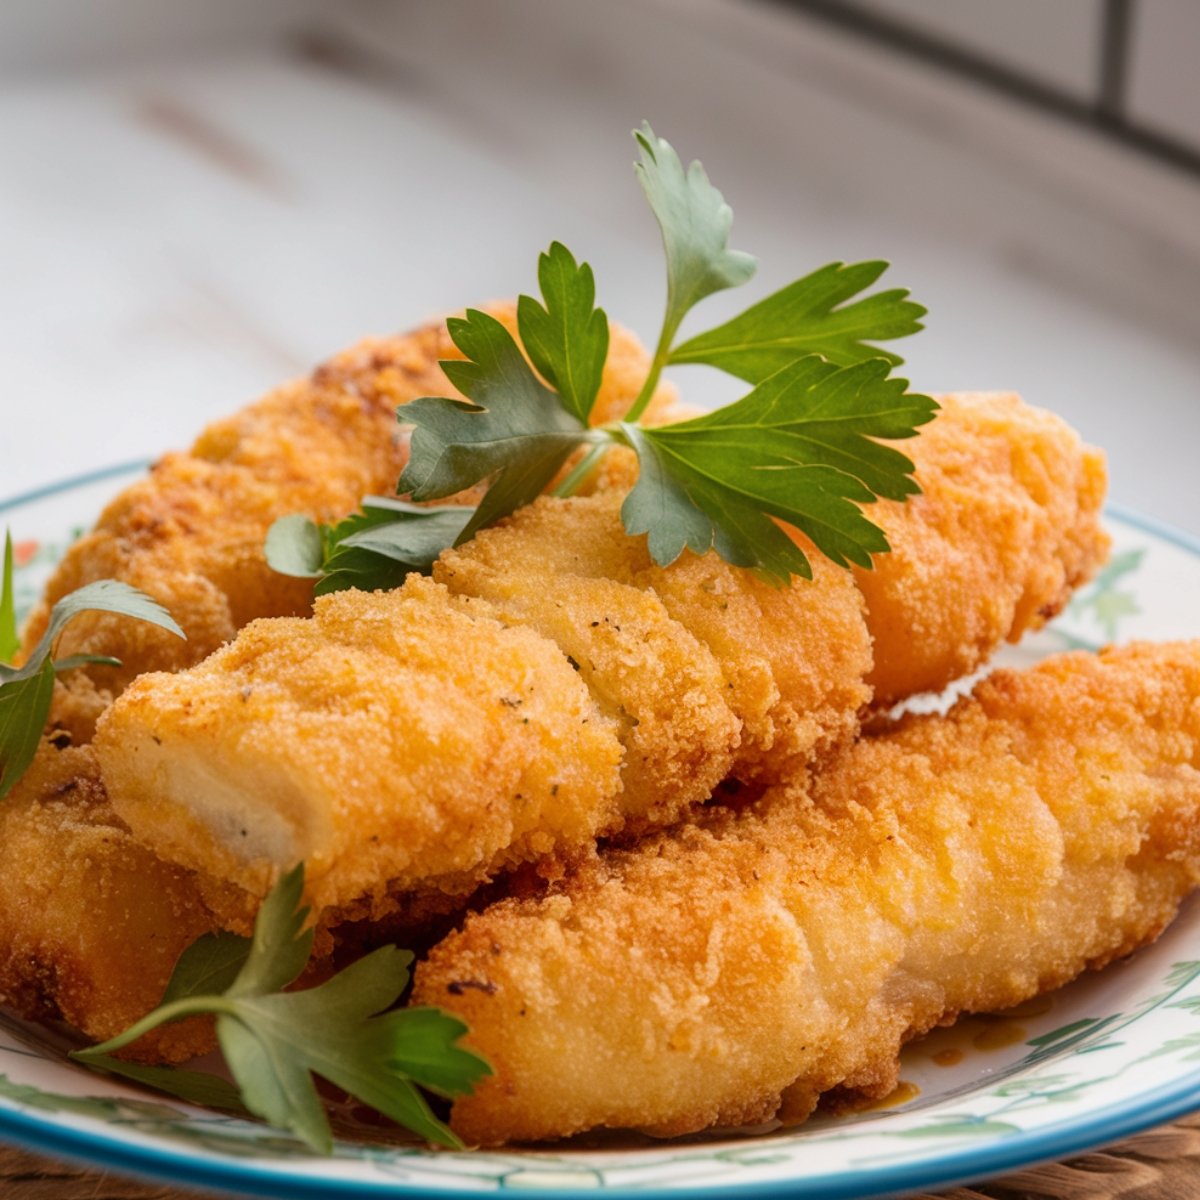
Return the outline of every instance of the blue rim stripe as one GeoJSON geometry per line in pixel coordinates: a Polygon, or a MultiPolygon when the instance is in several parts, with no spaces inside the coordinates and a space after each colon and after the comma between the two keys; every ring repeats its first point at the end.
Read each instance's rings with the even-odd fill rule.
{"type": "MultiPolygon", "coordinates": [[[[605,1195],[636,1195],[647,1200],[677,1200],[689,1196],[766,1200],[795,1196],[800,1189],[826,1200],[879,1200],[918,1189],[953,1186],[1073,1155],[1122,1139],[1192,1112],[1200,1101],[1200,1069],[1156,1091],[1144,1093],[1136,1105],[1115,1104],[1045,1129],[1015,1134],[1000,1142],[908,1162],[835,1173],[752,1183],[650,1188],[633,1185],[589,1189],[605,1195]]],[[[136,1145],[62,1125],[31,1114],[0,1108],[0,1128],[31,1148],[170,1182],[229,1190],[253,1196],[281,1196],[306,1200],[337,1200],[404,1196],[405,1200],[476,1200],[493,1190],[450,1185],[443,1189],[407,1184],[400,1180],[319,1180],[292,1168],[255,1171],[242,1164],[136,1145]]],[[[580,1200],[580,1189],[509,1187],[496,1190],[517,1200],[580,1200]]]]}
{"type": "MultiPolygon", "coordinates": [[[[1117,1103],[1046,1128],[1014,1134],[1004,1140],[898,1164],[755,1183],[646,1188],[633,1185],[599,1188],[604,1193],[636,1194],[646,1200],[678,1200],[686,1196],[771,1200],[812,1193],[824,1200],[879,1200],[914,1190],[950,1186],[1077,1154],[1183,1116],[1200,1106],[1200,1073],[1199,1069],[1160,1089],[1142,1093],[1134,1104],[1117,1103]]],[[[385,1180],[317,1180],[293,1168],[250,1169],[246,1164],[128,1143],[103,1134],[66,1126],[35,1114],[0,1106],[0,1130],[9,1138],[34,1149],[161,1180],[267,1197],[284,1195],[302,1200],[373,1200],[385,1196],[419,1200],[475,1200],[489,1190],[450,1184],[445,1189],[385,1180]]],[[[52,496],[147,468],[142,460],[103,468],[0,501],[0,513],[52,496]]],[[[1200,537],[1111,503],[1104,510],[1112,518],[1200,557],[1200,537]]],[[[502,1188],[516,1200],[579,1200],[579,1189],[502,1188]]]]}
{"type": "Polygon", "coordinates": [[[1158,537],[1200,557],[1200,537],[1159,519],[1135,511],[1119,503],[1109,502],[1104,507],[1105,514],[1115,518],[1124,524],[1158,537]]]}
{"type": "Polygon", "coordinates": [[[81,488],[126,474],[148,469],[152,460],[140,459],[96,469],[58,482],[42,486],[0,501],[0,512],[11,510],[62,493],[81,488]]]}

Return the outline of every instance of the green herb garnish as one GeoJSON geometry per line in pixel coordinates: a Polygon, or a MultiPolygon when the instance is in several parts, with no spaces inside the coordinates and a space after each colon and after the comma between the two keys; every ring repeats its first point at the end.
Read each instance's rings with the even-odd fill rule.
{"type": "Polygon", "coordinates": [[[518,325],[524,348],[541,376],[558,392],[559,402],[586,426],[600,386],[609,344],[607,315],[595,306],[595,286],[592,270],[586,263],[579,265],[566,247],[556,242],[539,258],[538,277],[544,304],[525,294],[518,298],[518,325]]]}
{"type": "Polygon", "coordinates": [[[465,318],[452,318],[447,322],[451,338],[468,360],[441,363],[451,382],[472,402],[430,397],[417,399],[403,406],[403,421],[415,425],[409,459],[397,487],[417,502],[446,498],[489,478],[492,482],[477,510],[457,537],[458,543],[470,539],[479,528],[491,524],[537,498],[588,434],[584,423],[536,375],[509,332],[498,320],[478,310],[468,310],[465,318]]]}
{"type": "Polygon", "coordinates": [[[751,383],[757,383],[806,354],[819,354],[837,365],[846,366],[879,357],[896,366],[903,361],[897,355],[870,342],[908,336],[923,328],[919,320],[927,310],[909,299],[906,289],[886,290],[846,304],[877,281],[889,264],[881,260],[854,264],[832,263],[781,289],[723,325],[687,341],[670,351],[671,364],[700,363],[715,366],[751,383]]]}
{"type": "Polygon", "coordinates": [[[467,506],[419,506],[388,497],[366,497],[362,511],[332,525],[320,525],[299,513],[276,520],[268,534],[265,553],[272,568],[285,575],[316,579],[316,596],[351,587],[367,591],[398,588],[410,572],[428,574],[440,553],[457,538],[476,510],[467,506]]]}
{"type": "Polygon", "coordinates": [[[434,1007],[393,1009],[408,983],[412,954],[389,945],[374,951],[316,987],[288,992],[309,961],[314,930],[304,928],[310,910],[300,906],[304,881],[303,863],[283,877],[262,903],[251,940],[227,933],[206,934],[182,954],[159,1007],[118,1036],[71,1056],[84,1064],[143,1082],[183,1098],[256,1114],[274,1126],[292,1132],[318,1153],[332,1152],[332,1133],[312,1076],[321,1077],[430,1142],[461,1149],[458,1137],[432,1113],[419,1088],[447,1098],[468,1093],[479,1079],[492,1072],[486,1062],[457,1044],[467,1026],[434,1007]],[[212,1074],[130,1065],[111,1056],[161,1024],[195,1015],[215,1015],[218,1042],[238,1089],[212,1074]]]}
{"type": "MultiPolygon", "coordinates": [[[[89,664],[120,666],[120,661],[111,657],[85,654],[54,660],[52,652],[67,623],[86,611],[103,611],[128,616],[162,627],[181,638],[185,636],[170,614],[150,597],[127,584],[114,580],[102,580],[86,585],[62,598],[53,606],[46,631],[21,668],[0,664],[0,800],[7,796],[33,760],[50,710],[56,673],[89,664]]],[[[0,627],[7,623],[2,616],[11,602],[12,589],[10,559],[7,553],[3,597],[0,601],[0,627]]]]}
{"type": "Polygon", "coordinates": [[[11,661],[20,649],[20,639],[17,621],[15,599],[13,546],[10,531],[6,530],[2,576],[0,580],[0,662],[11,661]]]}
{"type": "MultiPolygon", "coordinates": [[[[830,264],[776,292],[717,328],[677,343],[682,320],[701,299],[749,281],[757,261],[727,246],[733,214],[698,162],[685,169],[675,150],[646,124],[634,134],[640,150],[637,174],[660,227],[667,266],[667,298],[661,331],[644,384],[623,420],[588,428],[608,345],[607,317],[596,305],[593,273],[557,242],[539,259],[540,300],[522,295],[518,304],[518,342],[499,322],[476,309],[448,322],[448,332],[465,359],[440,364],[468,401],[439,397],[420,398],[398,409],[399,421],[414,426],[409,460],[397,488],[417,503],[442,499],[487,482],[485,499],[453,535],[457,545],[541,495],[577,451],[586,450],[553,491],[568,496],[584,484],[600,456],[619,443],[639,457],[640,478],[622,507],[623,525],[630,535],[646,534],[653,561],[666,566],[687,548],[700,555],[713,548],[729,561],[778,582],[812,574],[808,558],[777,522],[802,530],[820,552],[839,565],[871,566],[871,555],[888,551],[886,536],[861,510],[879,497],[901,499],[918,491],[911,460],[880,442],[912,437],[938,410],[935,402],[889,374],[900,358],[875,344],[917,332],[925,310],[899,289],[864,295],[886,269],[886,263],[830,264]],[[757,386],[726,409],[673,425],[650,427],[642,421],[666,365],[690,363],[715,366],[757,386]]],[[[319,531],[287,518],[273,529],[267,558],[276,569],[320,577],[319,591],[346,586],[395,587],[401,574],[362,570],[356,578],[329,570],[340,527],[319,531]],[[288,570],[299,537],[307,538],[303,573],[288,570]]],[[[405,562],[401,548],[412,545],[412,569],[431,570],[429,530],[405,519],[390,543],[392,562],[405,562]]]]}
{"type": "Polygon", "coordinates": [[[840,369],[816,355],[801,358],[766,379],[740,402],[695,419],[652,429],[623,423],[620,430],[641,460],[641,475],[622,506],[622,519],[628,533],[648,533],[651,556],[659,563],[674,561],[686,546],[700,554],[714,546],[726,560],[784,581],[793,574],[811,577],[811,567],[801,549],[771,520],[773,516],[801,530],[836,564],[871,567],[870,555],[889,549],[884,533],[864,516],[859,506],[880,496],[899,499],[918,491],[908,458],[872,438],[901,435],[932,415],[927,398],[905,393],[905,381],[888,378],[888,363],[877,359],[840,369]]]}

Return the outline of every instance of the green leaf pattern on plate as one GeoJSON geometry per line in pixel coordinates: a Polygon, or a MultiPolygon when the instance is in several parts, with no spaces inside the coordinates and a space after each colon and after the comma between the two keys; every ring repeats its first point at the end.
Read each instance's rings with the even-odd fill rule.
{"type": "Polygon", "coordinates": [[[1142,547],[1115,554],[1088,587],[1082,590],[1072,599],[1067,612],[1068,617],[1085,628],[1087,632],[1084,636],[1057,625],[1051,630],[1071,649],[1099,650],[1105,644],[1116,642],[1125,618],[1139,615],[1142,611],[1135,594],[1128,586],[1131,577],[1141,567],[1145,552],[1142,547]],[[1098,641],[1092,630],[1099,630],[1098,641]]]}

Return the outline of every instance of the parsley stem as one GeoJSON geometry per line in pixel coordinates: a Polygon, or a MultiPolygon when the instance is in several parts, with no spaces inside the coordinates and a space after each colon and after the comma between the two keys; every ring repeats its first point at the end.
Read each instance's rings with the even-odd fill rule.
{"type": "Polygon", "coordinates": [[[109,1054],[127,1046],[160,1025],[189,1016],[214,1013],[236,1015],[236,1006],[222,996],[197,996],[186,997],[156,1009],[123,1032],[105,1042],[70,1053],[72,1058],[86,1062],[90,1056],[109,1054]]]}
{"type": "Polygon", "coordinates": [[[590,449],[552,492],[553,496],[563,498],[573,495],[583,483],[612,444],[610,440],[593,445],[590,449]]]}
{"type": "Polygon", "coordinates": [[[636,423],[644,413],[652,398],[670,354],[671,344],[679,324],[679,319],[665,321],[654,354],[650,371],[642,388],[633,404],[623,419],[628,423],[636,423]]]}

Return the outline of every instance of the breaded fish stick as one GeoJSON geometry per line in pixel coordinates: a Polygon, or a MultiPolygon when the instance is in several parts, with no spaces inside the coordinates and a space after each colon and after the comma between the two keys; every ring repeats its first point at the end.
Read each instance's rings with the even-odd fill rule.
{"type": "Polygon", "coordinates": [[[484,602],[458,599],[427,579],[412,575],[402,589],[385,593],[342,592],[317,600],[314,618],[254,621],[239,637],[188,673],[143,675],[102,717],[95,742],[109,796],[139,837],[165,857],[247,890],[244,907],[221,913],[229,922],[246,924],[283,864],[305,860],[310,902],[319,910],[422,885],[464,895],[496,870],[568,847],[586,846],[599,830],[619,822],[621,747],[613,719],[600,710],[583,681],[556,645],[524,627],[505,625],[484,602]]]}
{"type": "MultiPolygon", "coordinates": [[[[133,838],[108,804],[89,748],[56,749],[46,741],[27,774],[0,807],[0,1000],[33,1019],[62,1018],[98,1041],[114,1035],[158,1004],[178,956],[193,940],[216,927],[191,873],[161,861],[133,838]]],[[[153,1061],[181,1061],[212,1048],[210,1024],[193,1020],[162,1027],[136,1047],[135,1055],[153,1061]]]]}
{"type": "MultiPolygon", "coordinates": [[[[100,578],[118,578],[143,589],[165,605],[188,635],[186,643],[154,627],[112,614],[85,614],[74,621],[62,641],[63,653],[111,654],[123,660],[120,668],[91,666],[71,674],[58,687],[51,725],[70,731],[77,743],[89,740],[98,713],[137,675],[150,670],[178,670],[199,662],[253,618],[308,613],[312,582],[277,574],[268,567],[262,550],[267,531],[276,518],[298,511],[325,522],[353,512],[366,494],[391,494],[407,457],[407,439],[396,420],[396,407],[426,394],[459,396],[438,365],[440,359],[460,358],[441,320],[399,337],[365,340],[317,368],[310,377],[287,383],[233,416],[209,426],[187,453],[170,453],[105,508],[94,530],[72,546],[53,576],[25,631],[24,645],[33,645],[43,632],[50,607],[66,593],[100,578]]],[[[650,366],[644,349],[630,333],[614,325],[609,356],[593,417],[598,423],[620,415],[636,395],[650,366]]],[[[515,329],[515,305],[504,304],[489,310],[505,324],[515,329]]],[[[655,394],[655,410],[674,402],[674,388],[666,384],[655,394]]]]}
{"type": "Polygon", "coordinates": [[[620,722],[626,753],[622,804],[635,828],[657,823],[710,794],[724,775],[779,781],[800,770],[857,731],[860,713],[872,696],[864,680],[873,659],[861,601],[851,574],[813,553],[814,580],[777,588],[713,555],[687,554],[665,569],[652,563],[645,539],[625,536],[619,516],[623,493],[608,489],[588,497],[540,500],[459,548],[445,552],[435,567],[433,577],[457,594],[485,598],[510,621],[528,624],[556,642],[576,663],[600,704],[620,722]],[[694,701],[701,693],[687,681],[703,663],[705,693],[729,714],[724,727],[711,720],[701,729],[694,701]],[[651,607],[661,616],[661,632],[631,615],[651,607]]]}
{"type": "Polygon", "coordinates": [[[1014,642],[1060,612],[1073,590],[1091,578],[1107,556],[1110,541],[1098,525],[1107,482],[1104,453],[1086,445],[1062,419],[1006,393],[963,393],[938,396],[942,413],[902,448],[914,461],[921,493],[905,502],[879,501],[867,514],[887,533],[893,551],[875,557],[873,571],[854,570],[866,602],[876,661],[870,677],[878,704],[891,704],[913,694],[938,690],[982,665],[1004,641],[1014,642]]]}
{"type": "MultiPolygon", "coordinates": [[[[619,495],[606,491],[570,501],[546,498],[441,560],[434,572],[444,589],[412,580],[398,592],[368,600],[339,594],[320,602],[316,622],[263,622],[187,675],[146,675],[104,716],[96,743],[113,804],[139,837],[166,858],[246,889],[249,906],[288,865],[308,859],[311,902],[320,910],[407,889],[464,893],[505,867],[553,854],[578,854],[597,836],[641,832],[680,818],[730,774],[768,784],[787,781],[856,729],[871,660],[859,596],[849,575],[818,559],[815,578],[775,591],[710,555],[658,568],[619,525],[619,495]],[[536,745],[521,732],[536,714],[521,707],[531,685],[554,665],[575,670],[578,696],[562,711],[589,714],[579,754],[565,730],[536,745]],[[574,755],[582,766],[577,789],[564,790],[546,754],[574,755]],[[472,730],[469,746],[423,736],[426,725],[472,730]],[[453,666],[481,638],[477,672],[453,666]],[[493,771],[491,759],[503,746],[514,775],[493,771]],[[420,672],[421,687],[398,685],[410,669],[420,672]],[[467,601],[478,619],[464,624],[467,601]]],[[[994,506],[999,539],[1030,502],[1024,486],[997,468],[989,490],[1012,501],[994,506]]],[[[1080,539],[1106,545],[1071,476],[1047,502],[1076,515],[1080,539]]],[[[1062,580],[1057,543],[1039,547],[1044,575],[1062,580]]],[[[1085,453],[1064,425],[1058,433],[1080,475],[1085,453]]],[[[991,558],[985,529],[975,527],[981,558],[991,558]]],[[[1018,409],[1007,426],[1013,438],[1025,436],[1018,409]]],[[[991,597],[974,594],[961,601],[991,610],[991,597]]],[[[910,520],[896,530],[897,543],[921,524],[910,520]]],[[[946,578],[947,595],[959,601],[958,579],[946,578]]],[[[946,634],[956,639],[967,613],[946,634]]],[[[960,419],[954,406],[938,420],[960,419]]]]}
{"type": "Polygon", "coordinates": [[[541,899],[504,901],[472,917],[418,968],[412,1003],[441,1005],[469,1022],[471,1044],[497,1072],[453,1107],[452,1125],[469,1142],[488,1144],[559,1137],[603,1125],[679,1135],[711,1126],[804,1119],[822,1093],[837,1087],[879,1098],[894,1088],[901,1043],[960,1013],[1007,1007],[1126,954],[1156,937],[1200,878],[1200,642],[1059,656],[1025,673],[998,672],[945,716],[909,717],[887,732],[864,739],[807,787],[780,788],[741,814],[726,812],[595,860],[541,899]]]}

